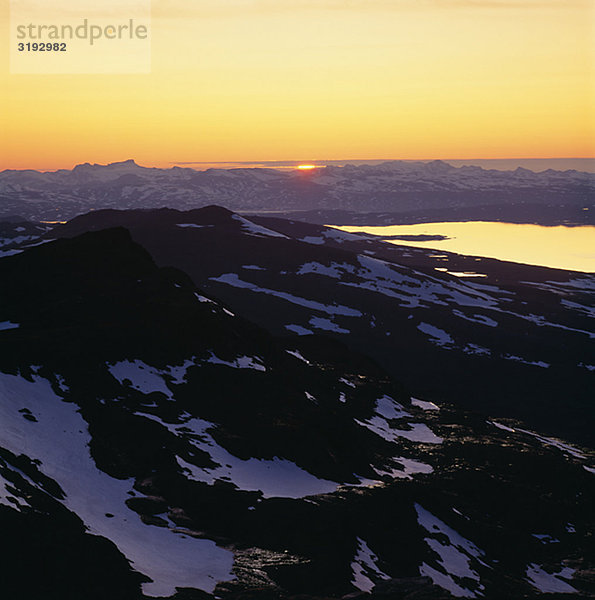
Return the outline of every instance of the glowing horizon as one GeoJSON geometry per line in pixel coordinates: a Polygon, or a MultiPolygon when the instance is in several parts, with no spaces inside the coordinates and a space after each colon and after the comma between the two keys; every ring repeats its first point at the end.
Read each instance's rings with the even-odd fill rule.
{"type": "MultiPolygon", "coordinates": [[[[331,161],[354,155],[359,160],[429,160],[591,157],[595,156],[595,5],[587,0],[492,0],[486,4],[467,0],[370,0],[338,1],[205,0],[189,5],[178,0],[154,0],[152,15],[152,73],[144,75],[10,75],[5,68],[0,74],[0,168],[61,169],[85,162],[105,164],[133,157],[141,165],[164,167],[186,163],[294,161],[298,156],[323,157],[331,161]]],[[[8,39],[9,17],[6,3],[0,10],[0,32],[8,39]]],[[[4,44],[0,56],[8,65],[8,50],[4,44]]]]}
{"type": "MultiPolygon", "coordinates": [[[[315,164],[302,164],[300,160],[220,161],[160,161],[154,164],[141,163],[133,158],[120,158],[96,163],[89,161],[72,163],[57,167],[26,167],[22,169],[10,167],[5,170],[24,170],[30,169],[42,172],[53,172],[61,170],[71,170],[82,164],[90,164],[100,166],[106,166],[133,160],[138,167],[151,168],[170,169],[176,167],[189,168],[199,171],[211,169],[231,169],[254,168],[309,171],[324,168],[328,166],[342,166],[350,164],[378,164],[384,162],[398,161],[411,162],[429,162],[440,160],[459,167],[463,164],[473,165],[500,170],[513,170],[519,166],[538,172],[543,171],[549,168],[562,171],[570,168],[580,171],[595,173],[595,156],[591,157],[548,157],[476,158],[455,159],[449,158],[418,158],[414,159],[404,158],[344,159],[337,159],[320,160],[315,164]],[[540,163],[554,162],[571,163],[570,165],[541,165],[541,167],[529,164],[534,161],[540,163]],[[493,166],[492,162],[507,164],[493,166]],[[586,163],[573,165],[580,162],[586,163]]],[[[0,172],[5,171],[0,167],[0,172]]]]}

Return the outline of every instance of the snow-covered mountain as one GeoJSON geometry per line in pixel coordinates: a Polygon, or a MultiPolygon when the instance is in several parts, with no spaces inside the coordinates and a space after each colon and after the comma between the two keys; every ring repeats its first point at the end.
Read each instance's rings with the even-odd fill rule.
{"type": "Polygon", "coordinates": [[[592,221],[589,212],[582,209],[592,207],[595,188],[595,175],[572,170],[562,171],[547,170],[539,173],[520,168],[513,171],[488,170],[472,166],[455,167],[445,162],[390,161],[379,165],[334,166],[306,171],[285,171],[253,168],[196,170],[176,167],[170,169],[144,168],[130,160],[106,165],[79,164],[72,170],[49,172],[7,170],[0,173],[0,216],[18,214],[28,219],[53,221],[66,220],[83,213],[104,208],[152,208],[166,206],[179,209],[188,209],[215,204],[239,211],[337,210],[359,213],[389,212],[402,214],[413,211],[476,210],[488,207],[496,215],[507,207],[508,218],[514,218],[515,211],[521,211],[523,218],[540,219],[537,207],[558,208],[560,221],[584,223],[592,221]],[[527,216],[527,207],[533,207],[527,216]]]}
{"type": "MultiPolygon", "coordinates": [[[[590,276],[488,261],[476,266],[490,275],[474,285],[431,267],[436,258],[404,248],[397,259],[384,244],[324,228],[279,220],[245,218],[214,207],[196,211],[100,212],[77,219],[37,240],[14,241],[11,254],[0,260],[0,518],[2,529],[2,591],[8,598],[105,599],[318,599],[350,597],[394,599],[592,597],[595,592],[593,539],[594,461],[585,433],[574,429],[576,445],[500,413],[478,394],[472,411],[448,398],[455,378],[440,380],[437,362],[453,357],[486,360],[479,347],[493,355],[491,387],[512,373],[564,376],[591,338],[583,329],[590,276]],[[380,337],[402,339],[403,352],[390,355],[391,370],[365,355],[380,337]],[[403,385],[391,373],[407,375],[406,352],[421,363],[422,377],[403,385]],[[431,378],[444,395],[420,395],[431,378]],[[557,358],[548,344],[563,343],[565,358],[557,358]]],[[[539,412],[538,396],[510,386],[516,400],[539,412]]],[[[445,256],[439,263],[452,272],[465,257],[445,256]]],[[[459,379],[466,379],[480,362],[460,363],[459,379]]],[[[557,397],[561,420],[572,398],[557,397]]],[[[583,421],[593,417],[592,407],[584,406],[583,421]]]]}

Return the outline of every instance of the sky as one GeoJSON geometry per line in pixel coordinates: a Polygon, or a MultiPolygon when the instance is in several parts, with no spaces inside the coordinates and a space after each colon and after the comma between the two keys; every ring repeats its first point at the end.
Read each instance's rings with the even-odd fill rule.
{"type": "Polygon", "coordinates": [[[1,0],[0,35],[5,42],[0,47],[0,168],[66,169],[83,162],[106,163],[132,158],[142,165],[163,167],[189,162],[372,159],[422,159],[595,157],[595,1],[586,0],[154,0],[150,9],[151,68],[149,73],[115,74],[20,74],[10,73],[11,25],[9,0],[1,0]]]}

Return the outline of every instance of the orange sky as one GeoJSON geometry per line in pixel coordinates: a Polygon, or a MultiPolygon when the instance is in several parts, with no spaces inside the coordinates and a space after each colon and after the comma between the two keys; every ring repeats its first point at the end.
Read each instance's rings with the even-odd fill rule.
{"type": "MultiPolygon", "coordinates": [[[[153,0],[152,7],[152,67],[151,74],[110,75],[10,75],[7,42],[0,47],[0,168],[67,169],[80,162],[110,162],[132,158],[147,166],[170,166],[172,162],[408,158],[595,157],[595,3],[588,0],[153,0]]],[[[8,41],[10,22],[8,1],[1,1],[0,34],[8,41]]]]}

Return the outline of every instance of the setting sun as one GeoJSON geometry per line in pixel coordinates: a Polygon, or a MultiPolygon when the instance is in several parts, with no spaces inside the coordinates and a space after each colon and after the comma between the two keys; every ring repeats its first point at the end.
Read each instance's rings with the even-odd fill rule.
{"type": "Polygon", "coordinates": [[[303,164],[296,167],[300,170],[309,170],[316,169],[317,167],[317,165],[309,164],[303,164]]]}
{"type": "MultiPolygon", "coordinates": [[[[150,27],[151,71],[123,76],[115,72],[52,75],[0,73],[0,137],[0,168],[70,168],[80,162],[107,163],[133,156],[141,165],[167,167],[174,163],[238,161],[295,161],[298,156],[313,155],[326,159],[431,159],[585,157],[593,156],[593,70],[595,47],[592,42],[593,4],[587,0],[549,1],[541,0],[416,2],[412,0],[294,1],[217,2],[210,0],[188,4],[178,0],[154,0],[150,27]]],[[[11,32],[7,9],[0,10],[0,35],[8,39],[11,32]]],[[[9,65],[9,43],[0,48],[2,63],[9,65]]],[[[108,69],[122,66],[103,57],[99,67],[108,69]]],[[[75,54],[72,48],[68,57],[84,62],[86,54],[75,54]]],[[[61,57],[44,56],[44,65],[61,57]]]]}

